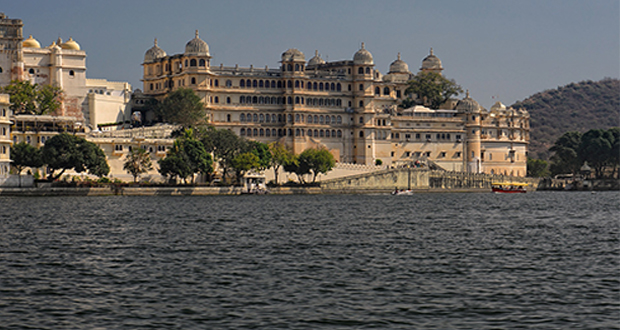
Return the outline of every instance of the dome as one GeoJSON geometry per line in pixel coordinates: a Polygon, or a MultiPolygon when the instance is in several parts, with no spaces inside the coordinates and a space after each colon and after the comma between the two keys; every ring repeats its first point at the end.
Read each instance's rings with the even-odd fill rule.
{"type": "Polygon", "coordinates": [[[319,50],[315,50],[315,56],[311,58],[308,62],[308,66],[310,66],[323,64],[326,62],[319,56],[318,51],[319,50]]]}
{"type": "Polygon", "coordinates": [[[439,58],[434,55],[433,50],[431,47],[430,52],[430,53],[427,57],[423,59],[422,64],[421,70],[443,70],[441,62],[439,58]]]}
{"type": "Polygon", "coordinates": [[[372,65],[374,64],[372,55],[369,51],[365,49],[365,46],[363,42],[361,45],[361,49],[359,50],[355,53],[353,58],[354,64],[359,64],[372,65]]]}
{"type": "Polygon", "coordinates": [[[466,92],[466,97],[462,100],[459,101],[456,106],[456,110],[460,112],[472,113],[473,112],[478,112],[483,109],[482,108],[478,103],[478,102],[471,98],[469,94],[469,91],[466,92]]]}
{"type": "Polygon", "coordinates": [[[78,43],[76,42],[70,37],[69,40],[64,43],[60,44],[60,46],[62,49],[69,50],[80,50],[80,47],[78,43]]]}
{"type": "Polygon", "coordinates": [[[284,52],[281,57],[282,61],[297,61],[295,60],[305,61],[305,56],[302,52],[297,49],[293,48],[291,48],[284,52]]]}
{"type": "Polygon", "coordinates": [[[490,109],[492,111],[505,110],[506,108],[506,106],[499,101],[492,105],[490,109]]]}
{"type": "Polygon", "coordinates": [[[185,50],[185,54],[200,55],[210,55],[209,52],[209,48],[207,43],[199,38],[199,34],[197,29],[195,33],[195,38],[189,41],[186,45],[185,50]]]}
{"type": "Polygon", "coordinates": [[[24,48],[41,48],[41,46],[39,42],[30,35],[29,38],[23,41],[22,46],[24,48]]]}
{"type": "Polygon", "coordinates": [[[157,46],[157,39],[155,38],[153,47],[146,51],[144,58],[144,62],[150,62],[155,60],[159,58],[165,57],[167,55],[165,51],[157,46]]]}
{"type": "Polygon", "coordinates": [[[409,69],[407,64],[403,61],[401,59],[400,53],[398,53],[397,60],[396,60],[390,64],[390,66],[388,74],[391,73],[409,73],[409,69]]]}

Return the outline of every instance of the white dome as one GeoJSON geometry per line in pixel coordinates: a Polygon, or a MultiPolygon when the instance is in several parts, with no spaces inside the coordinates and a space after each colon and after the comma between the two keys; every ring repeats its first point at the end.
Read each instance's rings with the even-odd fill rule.
{"type": "Polygon", "coordinates": [[[305,61],[305,55],[300,50],[293,48],[286,50],[282,55],[281,58],[282,61],[305,61]]]}
{"type": "Polygon", "coordinates": [[[189,41],[186,45],[185,50],[185,54],[188,55],[205,55],[209,56],[209,48],[207,43],[199,38],[199,34],[197,29],[195,32],[195,38],[189,41]]]}
{"type": "Polygon", "coordinates": [[[326,62],[319,56],[318,51],[319,50],[315,50],[315,56],[311,58],[308,62],[308,66],[310,66],[323,64],[326,62]]]}
{"type": "Polygon", "coordinates": [[[401,60],[401,56],[399,52],[396,60],[390,64],[390,68],[388,74],[393,73],[409,73],[409,69],[407,63],[401,60]]]}
{"type": "Polygon", "coordinates": [[[353,58],[354,64],[372,65],[374,64],[372,55],[369,51],[365,49],[365,46],[363,42],[361,45],[361,49],[359,50],[355,53],[353,58]]]}
{"type": "Polygon", "coordinates": [[[165,51],[157,46],[157,39],[155,38],[153,47],[146,51],[144,58],[144,62],[151,62],[159,58],[165,57],[167,55],[165,51]]]}

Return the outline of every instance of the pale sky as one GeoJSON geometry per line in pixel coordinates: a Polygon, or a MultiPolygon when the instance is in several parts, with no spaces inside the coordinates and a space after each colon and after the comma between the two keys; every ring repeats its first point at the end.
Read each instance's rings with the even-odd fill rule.
{"type": "Polygon", "coordinates": [[[65,41],[71,36],[87,53],[87,77],[130,82],[134,89],[142,89],[142,63],[145,53],[157,37],[159,46],[170,55],[182,53],[187,42],[193,38],[196,28],[209,46],[213,65],[266,67],[277,68],[282,53],[291,47],[303,51],[308,61],[317,49],[323,58],[330,61],[351,59],[362,43],[373,55],[376,69],[385,75],[399,52],[413,73],[417,73],[422,61],[432,47],[436,56],[441,59],[446,77],[454,80],[486,109],[498,99],[508,105],[541,91],[585,80],[599,80],[606,77],[620,78],[620,0],[527,0],[511,1],[489,0],[472,1],[454,0],[417,1],[411,0],[324,0],[302,1],[290,0],[164,1],[160,0],[52,1],[4,1],[0,8],[9,18],[23,19],[25,39],[31,34],[45,47],[60,37],[65,41]]]}

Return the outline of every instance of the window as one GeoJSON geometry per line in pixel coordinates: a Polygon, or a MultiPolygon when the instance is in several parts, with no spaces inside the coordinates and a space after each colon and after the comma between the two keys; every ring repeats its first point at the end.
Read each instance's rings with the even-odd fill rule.
{"type": "Polygon", "coordinates": [[[204,67],[206,66],[205,63],[206,63],[204,59],[200,59],[199,61],[199,65],[200,67],[204,67]]]}
{"type": "Polygon", "coordinates": [[[363,74],[364,72],[364,70],[361,66],[358,70],[358,74],[363,74]]]}
{"type": "Polygon", "coordinates": [[[227,114],[227,122],[231,122],[231,115],[229,114],[227,114]]]}
{"type": "Polygon", "coordinates": [[[215,96],[214,101],[214,103],[219,103],[219,97],[217,96],[215,96]]]}
{"type": "Polygon", "coordinates": [[[362,84],[359,85],[359,90],[362,91],[364,91],[364,85],[362,84]]]}
{"type": "Polygon", "coordinates": [[[231,103],[231,98],[229,97],[226,98],[226,103],[229,104],[231,103]]]}
{"type": "Polygon", "coordinates": [[[214,86],[217,87],[219,86],[219,80],[216,79],[214,82],[214,86]]]}
{"type": "Polygon", "coordinates": [[[28,72],[30,73],[28,74],[35,74],[35,70],[32,68],[31,69],[30,68],[28,72]]]}
{"type": "Polygon", "coordinates": [[[197,63],[196,59],[191,59],[190,61],[190,65],[191,67],[195,67],[197,64],[197,63]]]}
{"type": "Polygon", "coordinates": [[[375,89],[375,95],[380,95],[380,89],[381,88],[377,87],[375,89]]]}
{"type": "Polygon", "coordinates": [[[193,77],[191,79],[191,84],[194,85],[196,84],[196,79],[197,78],[193,77]]]}
{"type": "Polygon", "coordinates": [[[75,77],[75,73],[74,70],[70,70],[69,72],[69,76],[71,77],[75,77]]]}
{"type": "Polygon", "coordinates": [[[390,91],[388,87],[385,87],[383,91],[383,95],[389,95],[390,93],[390,91]]]}
{"type": "Polygon", "coordinates": [[[368,66],[366,69],[366,74],[370,74],[371,72],[370,73],[370,69],[368,66]]]}
{"type": "Polygon", "coordinates": [[[1,66],[0,69],[0,73],[3,73],[3,70],[1,66]]]}
{"type": "Polygon", "coordinates": [[[231,86],[232,88],[232,81],[230,80],[226,80],[226,87],[230,88],[231,86]]]}

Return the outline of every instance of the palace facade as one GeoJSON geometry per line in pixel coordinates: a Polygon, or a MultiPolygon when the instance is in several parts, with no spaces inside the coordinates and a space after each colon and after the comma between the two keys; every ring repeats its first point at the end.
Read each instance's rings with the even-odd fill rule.
{"type": "MultiPolygon", "coordinates": [[[[307,62],[304,53],[293,48],[282,53],[279,68],[267,68],[212,65],[208,44],[200,38],[197,30],[195,37],[187,43],[183,53],[169,55],[156,44],[145,52],[143,64],[143,91],[137,92],[135,102],[140,103],[149,98],[163,99],[170,92],[180,87],[193,89],[205,104],[209,122],[216,127],[232,130],[238,135],[266,143],[281,141],[298,154],[307,148],[326,147],[340,163],[399,165],[422,163],[452,171],[526,176],[527,146],[529,142],[529,115],[525,110],[509,108],[498,102],[487,111],[467,94],[465,98],[449,100],[436,111],[420,105],[405,110],[398,107],[404,99],[416,95],[405,95],[407,83],[414,75],[399,54],[385,75],[375,68],[373,57],[363,43],[351,60],[324,61],[317,51],[307,62]]],[[[431,48],[430,54],[422,60],[420,71],[443,72],[442,64],[431,48]]],[[[147,123],[154,120],[153,113],[137,107],[141,119],[147,123]]]]}

